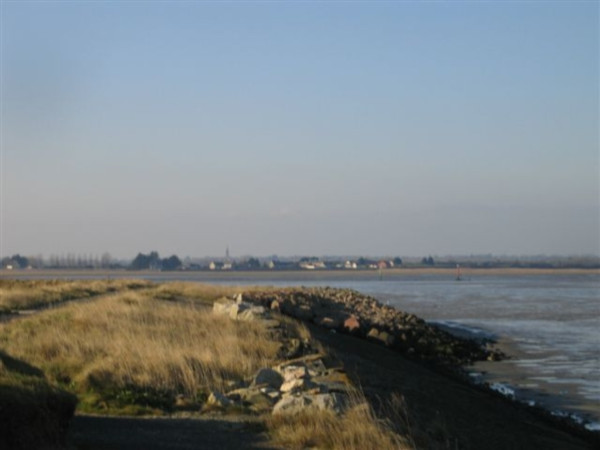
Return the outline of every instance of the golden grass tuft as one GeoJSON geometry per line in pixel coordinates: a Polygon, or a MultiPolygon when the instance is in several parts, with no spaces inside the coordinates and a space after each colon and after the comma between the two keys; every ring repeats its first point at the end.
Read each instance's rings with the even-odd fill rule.
{"type": "MultiPolygon", "coordinates": [[[[0,327],[0,348],[42,369],[51,381],[68,385],[79,394],[96,392],[109,397],[117,392],[130,392],[131,396],[151,392],[170,397],[180,394],[192,399],[209,389],[223,389],[226,382],[250,376],[261,367],[275,364],[280,344],[269,337],[269,332],[261,323],[247,322],[234,322],[227,318],[213,315],[208,308],[197,308],[192,305],[149,298],[146,292],[126,292],[82,303],[70,303],[58,309],[44,311],[34,316],[5,324],[0,327]]],[[[96,396],[90,396],[90,402],[101,402],[96,396]]]]}
{"type": "Polygon", "coordinates": [[[351,405],[343,415],[337,416],[333,412],[308,410],[302,413],[293,415],[281,414],[270,416],[266,419],[267,431],[273,443],[288,449],[303,449],[308,448],[352,450],[409,449],[413,448],[409,441],[395,433],[389,423],[376,417],[373,411],[362,395],[355,394],[351,401],[351,405]]]}

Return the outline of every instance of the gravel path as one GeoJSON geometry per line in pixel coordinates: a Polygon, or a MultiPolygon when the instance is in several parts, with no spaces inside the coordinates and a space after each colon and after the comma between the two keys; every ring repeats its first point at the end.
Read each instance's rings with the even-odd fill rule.
{"type": "Polygon", "coordinates": [[[236,450],[244,448],[272,450],[274,447],[268,445],[264,436],[257,430],[252,430],[252,426],[237,419],[218,418],[218,420],[212,419],[146,418],[132,418],[78,415],[71,421],[67,442],[68,450],[167,450],[226,449],[236,450]]]}

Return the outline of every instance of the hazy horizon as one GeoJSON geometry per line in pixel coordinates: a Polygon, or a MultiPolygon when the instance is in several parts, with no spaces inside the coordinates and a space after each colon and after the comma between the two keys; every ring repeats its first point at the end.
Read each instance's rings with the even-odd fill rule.
{"type": "Polygon", "coordinates": [[[1,2],[1,7],[1,128],[0,255],[109,254],[120,259],[155,250],[163,256],[222,255],[228,244],[236,255],[470,255],[600,255],[599,44],[599,2],[171,2],[1,2]]]}

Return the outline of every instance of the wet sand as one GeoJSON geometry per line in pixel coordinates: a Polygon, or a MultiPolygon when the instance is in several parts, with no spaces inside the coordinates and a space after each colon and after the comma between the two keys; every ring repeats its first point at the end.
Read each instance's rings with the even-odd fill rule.
{"type": "Polygon", "coordinates": [[[518,363],[521,359],[525,360],[529,357],[513,342],[508,338],[500,338],[493,347],[499,349],[508,356],[507,360],[496,362],[478,362],[467,369],[482,374],[481,381],[491,384],[498,383],[503,386],[509,386],[514,392],[517,400],[540,407],[551,412],[568,414],[572,414],[597,428],[600,424],[600,403],[584,398],[578,391],[578,385],[570,382],[553,382],[545,380],[534,371],[518,363]]]}
{"type": "MultiPolygon", "coordinates": [[[[379,271],[375,269],[363,270],[341,269],[337,270],[274,270],[240,271],[156,271],[145,270],[141,271],[117,270],[73,270],[69,269],[61,270],[12,270],[0,269],[0,278],[15,279],[110,279],[126,278],[130,279],[141,278],[157,281],[180,281],[203,282],[237,280],[247,280],[252,283],[262,280],[280,280],[301,281],[371,279],[436,275],[452,278],[456,277],[456,268],[448,268],[400,267],[379,271]]],[[[600,275],[600,269],[561,268],[557,269],[515,268],[472,268],[464,267],[461,276],[465,279],[482,276],[577,275],[600,275]]]]}
{"type": "MultiPolygon", "coordinates": [[[[492,347],[501,351],[508,357],[502,361],[480,361],[464,369],[473,374],[473,382],[499,385],[500,389],[508,388],[509,397],[528,405],[538,407],[550,412],[572,414],[586,422],[595,426],[600,425],[600,404],[584,397],[578,393],[576,383],[552,383],[543,381],[533,370],[524,367],[517,362],[531,358],[514,341],[507,337],[495,337],[492,347]]],[[[454,328],[435,323],[435,326],[459,337],[469,339],[480,340],[485,338],[464,328],[454,328]]]]}

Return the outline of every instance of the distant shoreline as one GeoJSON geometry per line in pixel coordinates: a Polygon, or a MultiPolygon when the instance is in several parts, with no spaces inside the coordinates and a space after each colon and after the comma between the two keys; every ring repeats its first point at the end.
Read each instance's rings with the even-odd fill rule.
{"type": "MultiPolygon", "coordinates": [[[[248,271],[226,270],[204,271],[159,271],[145,270],[139,271],[120,269],[116,270],[70,269],[38,269],[0,270],[0,278],[7,279],[14,279],[26,278],[30,279],[55,277],[60,278],[76,277],[97,278],[116,277],[120,278],[157,277],[168,279],[185,279],[190,281],[208,279],[248,278],[259,279],[296,278],[300,280],[307,279],[333,279],[372,278],[379,277],[383,279],[390,276],[396,277],[409,276],[434,275],[456,277],[456,269],[452,268],[418,267],[402,267],[382,270],[370,269],[359,270],[347,269],[336,270],[332,269],[324,270],[264,270],[248,271]]],[[[472,277],[485,276],[526,276],[549,275],[600,275],[600,268],[475,268],[461,267],[461,279],[466,280],[472,277]]]]}

